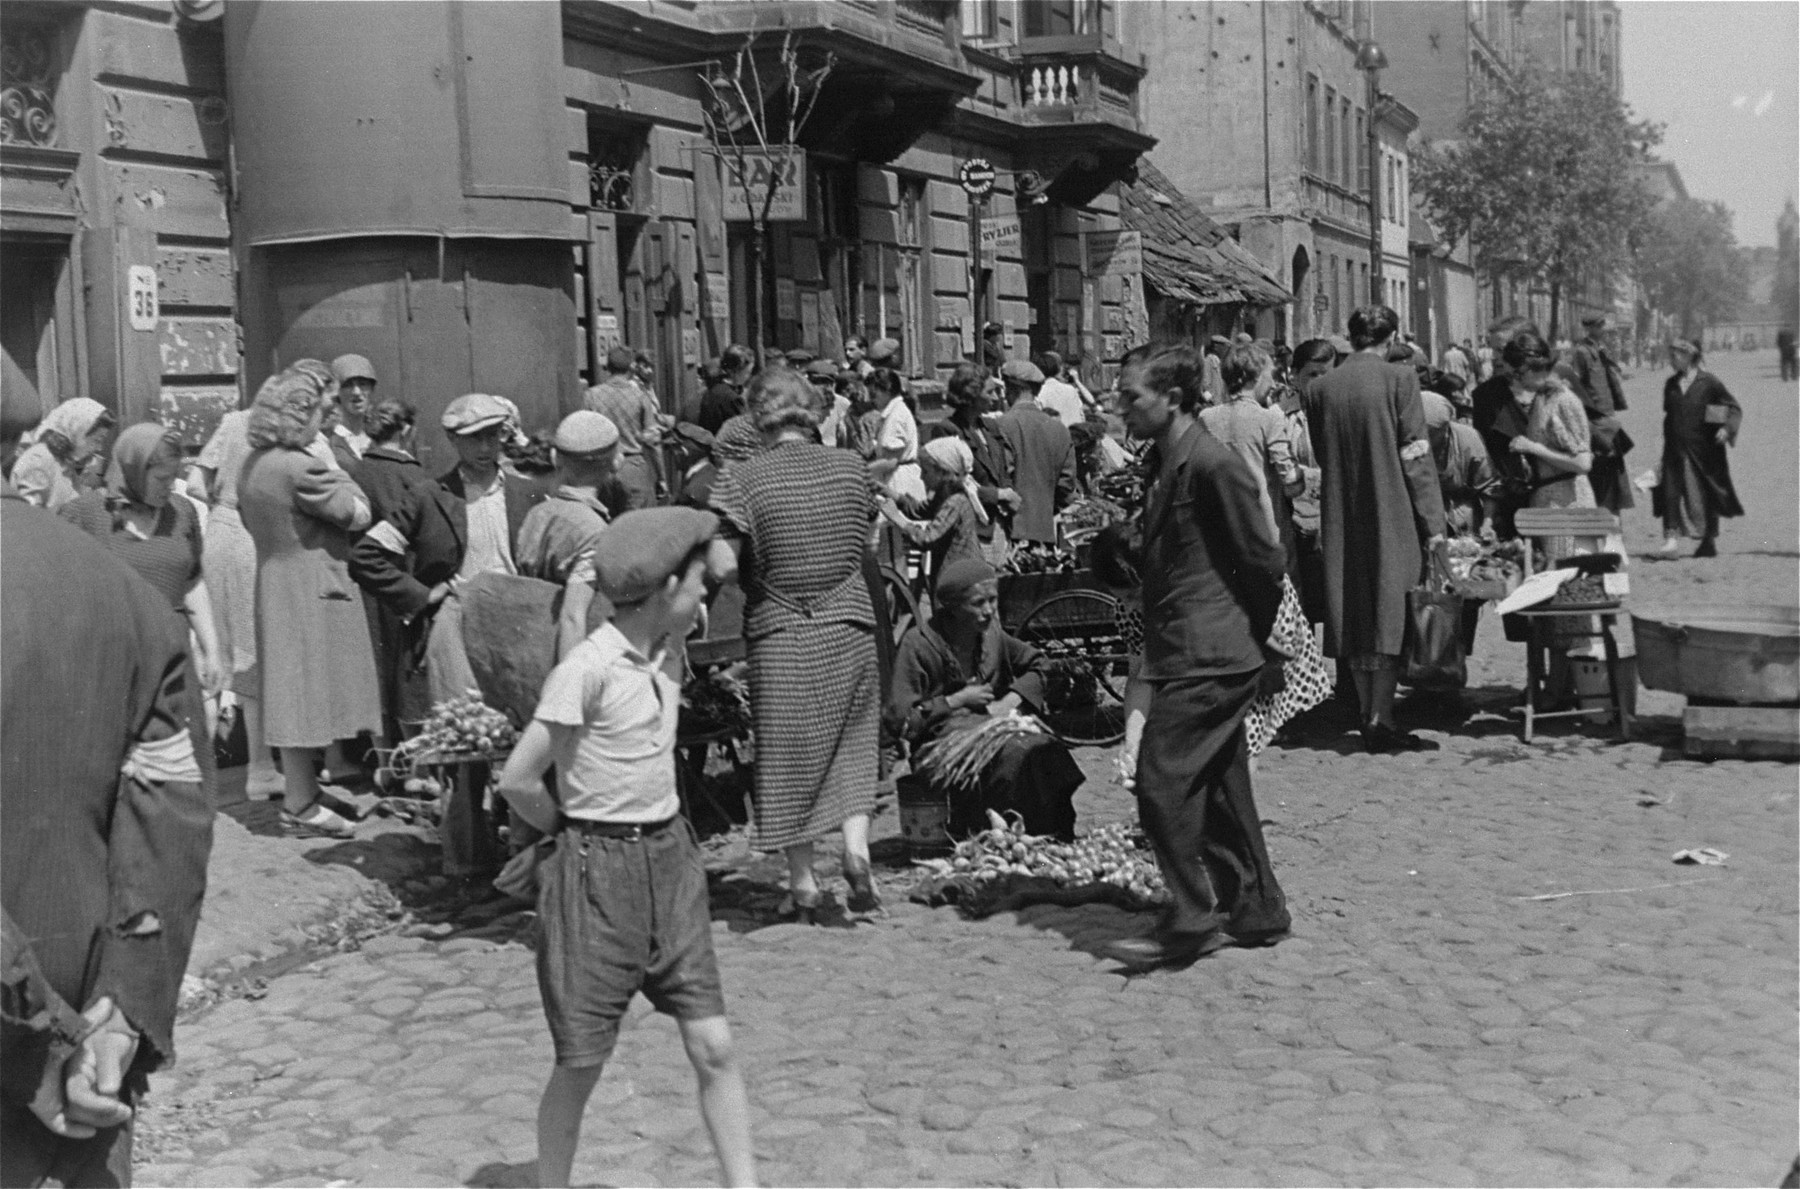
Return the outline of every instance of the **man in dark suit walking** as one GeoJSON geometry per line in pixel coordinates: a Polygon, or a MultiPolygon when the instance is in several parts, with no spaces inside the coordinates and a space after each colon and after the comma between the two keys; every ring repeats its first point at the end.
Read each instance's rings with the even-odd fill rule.
{"type": "MultiPolygon", "coordinates": [[[[149,1072],[170,1059],[177,997],[200,911],[211,841],[212,806],[194,748],[208,745],[183,622],[139,576],[81,531],[21,499],[8,485],[0,490],[0,704],[4,749],[0,753],[0,901],[5,906],[0,961],[6,1015],[0,1033],[0,1184],[130,1185],[133,1107],[149,1072]]],[[[7,454],[29,422],[11,389],[0,402],[0,432],[7,454]]]]}
{"type": "Polygon", "coordinates": [[[1011,520],[1010,533],[1014,541],[1052,544],[1057,540],[1055,515],[1073,498],[1076,486],[1076,462],[1070,432],[1054,415],[1037,406],[1036,399],[1045,378],[1040,369],[1025,360],[1008,361],[1000,370],[1010,408],[999,418],[996,429],[1005,442],[1012,461],[1013,472],[1009,486],[1016,491],[1020,502],[1011,520]]]}
{"type": "Polygon", "coordinates": [[[1245,461],[1201,426],[1195,415],[1203,400],[1204,363],[1189,346],[1152,344],[1132,350],[1123,361],[1119,384],[1121,413],[1132,436],[1154,442],[1154,474],[1143,522],[1144,648],[1127,697],[1126,764],[1135,753],[1134,780],[1142,822],[1174,901],[1156,936],[1115,942],[1112,955],[1131,966],[1186,962],[1229,943],[1270,944],[1284,936],[1291,920],[1268,858],[1253,794],[1242,721],[1268,670],[1278,675],[1283,657],[1266,646],[1279,611],[1286,558],[1260,502],[1258,480],[1245,461]]]}

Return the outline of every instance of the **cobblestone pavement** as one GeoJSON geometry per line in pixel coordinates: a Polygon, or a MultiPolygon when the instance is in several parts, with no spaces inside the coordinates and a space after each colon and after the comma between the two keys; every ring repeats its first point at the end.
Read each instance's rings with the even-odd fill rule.
{"type": "MultiPolygon", "coordinates": [[[[716,853],[715,931],[731,1017],[749,1079],[764,1178],[785,1184],[1773,1185],[1796,1154],[1796,776],[1791,765],[1680,761],[1673,699],[1647,697],[1644,738],[1621,746],[1569,726],[1528,747],[1499,713],[1519,652],[1484,625],[1471,720],[1446,724],[1410,709],[1441,752],[1373,759],[1321,726],[1266,754],[1256,780],[1274,861],[1295,909],[1296,937],[1272,950],[1224,951],[1187,969],[1126,979],[1095,949],[1150,922],[1108,907],[1036,908],[977,922],[902,901],[903,870],[889,873],[887,916],[838,929],[763,924],[766,867],[716,853]],[[1729,852],[1725,867],[1676,867],[1671,853],[1695,845],[1729,852]]],[[[263,998],[228,1001],[184,1021],[178,1067],[155,1078],[139,1150],[139,1184],[531,1184],[532,1115],[551,1056],[518,914],[435,938],[386,936],[272,979],[263,998]]],[[[638,1003],[590,1109],[576,1175],[584,1184],[714,1184],[717,1175],[674,1026],[638,1003]]],[[[1793,531],[1776,521],[1778,560],[1757,555],[1741,522],[1727,536],[1722,581],[1688,561],[1641,566],[1635,596],[1710,581],[1709,598],[1792,601],[1793,531]]],[[[1739,451],[1740,481],[1755,491],[1755,450],[1779,461],[1775,486],[1794,484],[1792,393],[1727,374],[1752,416],[1785,409],[1781,440],[1739,451]]],[[[1085,753],[1084,826],[1131,815],[1129,799],[1106,779],[1107,753],[1085,753]]],[[[1658,402],[1634,379],[1635,414],[1658,402]]]]}

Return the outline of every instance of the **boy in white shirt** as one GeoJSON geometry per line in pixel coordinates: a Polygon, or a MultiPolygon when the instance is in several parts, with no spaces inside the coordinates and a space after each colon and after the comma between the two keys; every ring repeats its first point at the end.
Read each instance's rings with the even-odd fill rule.
{"type": "Polygon", "coordinates": [[[709,557],[719,572],[728,553],[714,543],[718,518],[694,508],[666,507],[629,512],[615,520],[594,548],[595,585],[615,606],[613,618],[574,647],[548,678],[536,712],[505,767],[499,790],[527,822],[556,839],[540,866],[538,981],[557,1059],[538,1110],[538,1185],[568,1185],[584,1108],[616,1043],[620,1021],[636,992],[676,1019],[699,1084],[699,1104],[728,1185],[756,1183],[746,1091],[733,1049],[713,947],[705,874],[694,833],[680,813],[673,754],[681,695],[682,643],[702,608],[709,557]],[[555,764],[558,795],[545,791],[542,776],[555,764]]]}

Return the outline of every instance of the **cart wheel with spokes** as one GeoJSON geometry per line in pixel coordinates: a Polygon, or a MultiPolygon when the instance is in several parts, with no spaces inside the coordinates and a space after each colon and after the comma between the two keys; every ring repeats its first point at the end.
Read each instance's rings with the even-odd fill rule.
{"type": "Polygon", "coordinates": [[[1122,602],[1106,592],[1078,589],[1055,594],[1033,606],[1012,634],[1046,654],[1048,668],[1043,722],[1070,746],[1110,746],[1124,738],[1124,697],[1131,657],[1122,602]]]}

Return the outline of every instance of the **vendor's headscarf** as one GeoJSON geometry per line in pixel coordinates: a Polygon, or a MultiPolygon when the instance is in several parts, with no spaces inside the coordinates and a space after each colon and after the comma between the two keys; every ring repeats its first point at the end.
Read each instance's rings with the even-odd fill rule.
{"type": "Polygon", "coordinates": [[[978,558],[966,557],[953,562],[946,566],[938,576],[935,591],[937,604],[944,607],[959,605],[976,585],[997,580],[997,571],[986,562],[978,558]]]}
{"type": "Polygon", "coordinates": [[[923,444],[922,451],[933,463],[959,481],[974,508],[978,521],[983,524],[988,523],[989,518],[981,503],[978,486],[972,476],[974,461],[970,447],[959,436],[940,436],[923,444]]]}
{"type": "Polygon", "coordinates": [[[121,432],[114,446],[106,478],[109,505],[117,508],[128,503],[157,509],[167,502],[167,491],[159,494],[148,491],[148,475],[157,462],[179,454],[179,432],[154,422],[134,424],[121,432]]]}
{"type": "Polygon", "coordinates": [[[1433,391],[1422,391],[1421,396],[1427,429],[1432,430],[1447,426],[1454,418],[1454,405],[1445,397],[1433,391]]]}
{"type": "MultiPolygon", "coordinates": [[[[79,397],[62,402],[49,411],[35,430],[20,440],[26,444],[44,441],[47,434],[55,433],[69,446],[77,450],[101,420],[110,414],[103,404],[93,399],[79,397]]],[[[58,453],[57,447],[48,442],[53,454],[58,453]]]]}

